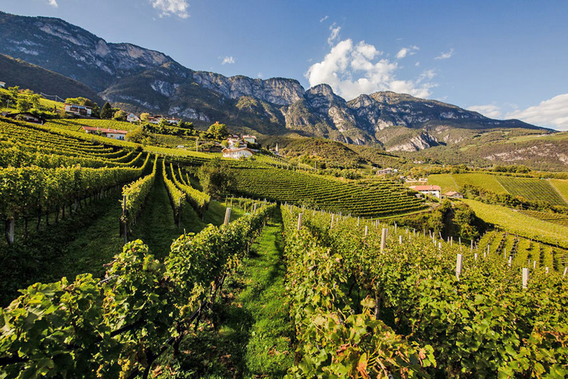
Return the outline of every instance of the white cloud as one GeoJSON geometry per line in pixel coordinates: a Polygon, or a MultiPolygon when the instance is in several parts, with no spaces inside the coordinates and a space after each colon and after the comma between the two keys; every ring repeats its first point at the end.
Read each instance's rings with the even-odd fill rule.
{"type": "Polygon", "coordinates": [[[160,12],[159,17],[175,15],[183,19],[190,17],[189,16],[188,10],[189,6],[188,0],[151,0],[152,6],[160,12]]]}
{"type": "Polygon", "coordinates": [[[53,7],[56,8],[58,7],[58,4],[56,0],[47,0],[47,3],[53,7]]]}
{"type": "Polygon", "coordinates": [[[446,59],[447,59],[451,58],[454,52],[454,50],[452,47],[449,52],[443,53],[442,53],[438,56],[433,59],[439,60],[446,59]]]}
{"type": "Polygon", "coordinates": [[[381,57],[383,53],[374,46],[363,41],[356,44],[349,38],[336,43],[322,61],[311,65],[305,75],[311,86],[325,83],[330,85],[334,91],[348,100],[354,98],[363,93],[367,94],[379,91],[389,90],[406,93],[420,97],[427,97],[431,95],[430,89],[437,85],[429,81],[433,77],[428,74],[423,78],[416,81],[398,79],[396,73],[400,68],[397,63],[381,57]]]}
{"type": "Polygon", "coordinates": [[[420,62],[418,60],[415,64],[416,67],[419,67],[420,66],[420,62]]]}
{"type": "Polygon", "coordinates": [[[329,37],[327,41],[330,46],[332,46],[335,40],[338,39],[340,30],[341,30],[341,27],[335,25],[337,24],[333,23],[329,28],[331,32],[329,37]]]}
{"type": "Polygon", "coordinates": [[[223,65],[228,64],[234,64],[235,62],[235,60],[233,56],[227,56],[225,57],[224,57],[221,64],[223,65]]]}
{"type": "Polygon", "coordinates": [[[259,73],[258,71],[257,78],[262,79],[263,78],[263,74],[260,72],[259,73]]]}
{"type": "Polygon", "coordinates": [[[529,107],[523,110],[517,110],[506,114],[506,118],[515,118],[539,126],[546,126],[561,130],[568,130],[568,92],[554,97],[548,100],[543,101],[538,105],[529,107]]]}
{"type": "Polygon", "coordinates": [[[413,55],[420,49],[416,46],[413,46],[409,47],[405,47],[399,50],[400,51],[396,54],[396,58],[399,59],[405,58],[407,56],[413,55]]]}
{"type": "Polygon", "coordinates": [[[485,116],[490,118],[497,119],[501,119],[502,117],[502,111],[500,107],[496,105],[492,104],[487,104],[489,105],[476,105],[468,107],[467,109],[473,111],[480,113],[485,116]]]}
{"type": "Polygon", "coordinates": [[[330,17],[327,15],[325,16],[318,21],[321,23],[328,19],[330,17]]]}

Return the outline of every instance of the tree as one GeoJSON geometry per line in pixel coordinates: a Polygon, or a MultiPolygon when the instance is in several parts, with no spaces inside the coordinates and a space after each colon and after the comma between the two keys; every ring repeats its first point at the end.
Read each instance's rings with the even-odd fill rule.
{"type": "Polygon", "coordinates": [[[36,94],[33,94],[27,97],[33,106],[33,108],[39,109],[40,105],[40,99],[41,99],[40,95],[36,94]]]}
{"type": "Polygon", "coordinates": [[[117,121],[126,121],[127,117],[127,114],[123,110],[119,110],[115,112],[113,116],[113,119],[117,121]]]}
{"type": "Polygon", "coordinates": [[[17,108],[19,112],[25,112],[29,111],[32,107],[32,104],[28,99],[24,97],[20,97],[17,102],[17,108]]]}
{"type": "Polygon", "coordinates": [[[198,172],[198,176],[204,191],[213,197],[219,198],[229,193],[230,189],[234,187],[235,183],[235,178],[227,162],[223,162],[220,158],[215,158],[203,165],[202,165],[198,172]]]}
{"type": "Polygon", "coordinates": [[[148,113],[141,113],[140,118],[141,121],[144,122],[148,122],[149,118],[150,118],[150,114],[148,113]]]}
{"type": "Polygon", "coordinates": [[[219,122],[215,122],[215,124],[211,125],[208,130],[207,133],[211,134],[215,139],[221,139],[229,135],[228,129],[227,128],[225,124],[220,124],[219,122]]]}
{"type": "Polygon", "coordinates": [[[113,110],[111,106],[107,101],[103,106],[101,110],[100,115],[101,119],[111,119],[113,116],[113,110]]]}
{"type": "Polygon", "coordinates": [[[137,143],[144,144],[148,142],[149,141],[149,137],[148,133],[144,130],[142,126],[139,126],[128,133],[126,134],[125,139],[132,142],[137,143]]]}
{"type": "Polygon", "coordinates": [[[100,118],[100,114],[101,110],[97,103],[93,103],[93,106],[91,112],[91,116],[96,118],[100,118]]]}

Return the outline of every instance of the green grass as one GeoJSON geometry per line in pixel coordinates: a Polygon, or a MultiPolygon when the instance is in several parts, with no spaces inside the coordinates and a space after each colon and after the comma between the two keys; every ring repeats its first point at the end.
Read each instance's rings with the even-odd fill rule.
{"type": "Polygon", "coordinates": [[[464,199],[463,201],[473,209],[477,216],[481,218],[485,221],[496,225],[509,232],[515,234],[538,241],[555,245],[558,243],[561,247],[568,248],[568,227],[554,224],[532,217],[515,210],[496,205],[491,205],[472,200],[464,199]]]}
{"type": "Polygon", "coordinates": [[[286,270],[282,259],[283,253],[282,222],[279,212],[275,218],[269,222],[237,272],[225,282],[223,293],[206,321],[202,322],[199,331],[195,334],[187,337],[181,344],[182,355],[175,361],[165,359],[158,371],[164,373],[158,378],[169,378],[175,370],[181,377],[224,378],[236,377],[241,378],[282,378],[294,361],[294,354],[291,344],[293,333],[286,303],[284,278],[286,270]]]}
{"type": "Polygon", "coordinates": [[[522,178],[506,176],[497,176],[498,180],[509,193],[514,196],[520,196],[528,200],[537,201],[543,201],[553,205],[567,206],[568,205],[556,190],[551,185],[548,181],[534,178],[522,178]]]}
{"type": "Polygon", "coordinates": [[[507,191],[501,184],[497,179],[497,177],[493,175],[481,173],[467,173],[465,174],[453,174],[452,176],[458,186],[458,188],[466,184],[468,184],[484,188],[493,192],[500,194],[506,194],[507,191]]]}
{"type": "Polygon", "coordinates": [[[449,191],[459,191],[458,185],[451,174],[436,174],[428,176],[428,184],[433,185],[439,185],[442,189],[442,193],[445,193],[449,191]]]}

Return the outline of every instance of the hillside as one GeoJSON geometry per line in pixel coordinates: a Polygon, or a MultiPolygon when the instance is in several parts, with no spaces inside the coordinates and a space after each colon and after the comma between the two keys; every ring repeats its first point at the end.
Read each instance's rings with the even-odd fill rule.
{"type": "Polygon", "coordinates": [[[18,86],[21,88],[29,89],[37,93],[45,93],[49,95],[56,95],[62,98],[83,97],[91,99],[102,106],[104,100],[94,91],[84,84],[77,81],[35,65],[0,54],[0,77],[2,81],[6,82],[6,86],[18,86]]]}
{"type": "Polygon", "coordinates": [[[389,92],[380,92],[360,96],[348,102],[335,94],[330,86],[323,84],[305,90],[297,80],[282,78],[254,79],[243,76],[226,77],[217,73],[196,71],[183,67],[165,54],[126,43],[110,43],[85,30],[59,19],[42,17],[23,17],[0,12],[0,32],[4,37],[0,42],[0,52],[32,63],[82,82],[100,94],[102,98],[129,111],[159,113],[179,117],[199,123],[219,121],[239,131],[271,135],[297,134],[310,137],[321,137],[354,144],[382,144],[387,151],[416,151],[440,145],[456,145],[494,131],[518,130],[523,135],[535,130],[545,134],[551,131],[515,120],[494,120],[450,104],[389,92]]]}

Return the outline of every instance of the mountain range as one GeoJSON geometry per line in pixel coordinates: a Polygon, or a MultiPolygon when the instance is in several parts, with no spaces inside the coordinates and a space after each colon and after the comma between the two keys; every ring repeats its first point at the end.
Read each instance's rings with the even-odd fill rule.
{"type": "MultiPolygon", "coordinates": [[[[321,84],[306,90],[297,80],[284,78],[254,79],[244,76],[227,77],[217,73],[192,70],[183,66],[165,54],[127,43],[110,43],[81,28],[55,18],[18,16],[0,12],[0,53],[23,60],[81,83],[93,91],[92,97],[102,99],[131,112],[147,112],[178,117],[204,125],[216,121],[227,124],[231,129],[268,135],[295,135],[325,138],[355,144],[381,145],[390,151],[415,151],[439,145],[456,144],[473,138],[489,130],[506,129],[526,130],[532,134],[537,128],[546,134],[551,131],[516,120],[495,120],[451,104],[390,92],[377,92],[347,101],[334,93],[329,85],[321,84]]],[[[10,71],[0,71],[3,80],[10,85],[10,71]]]]}

